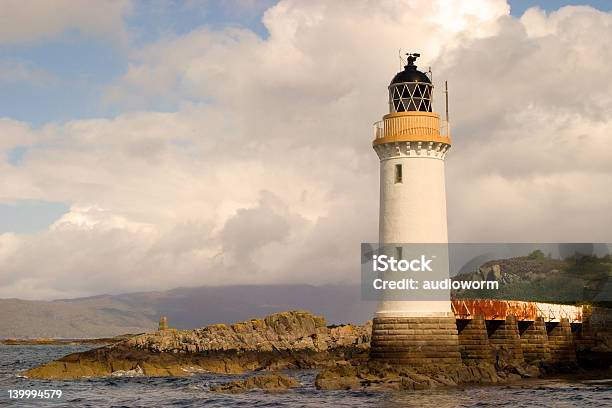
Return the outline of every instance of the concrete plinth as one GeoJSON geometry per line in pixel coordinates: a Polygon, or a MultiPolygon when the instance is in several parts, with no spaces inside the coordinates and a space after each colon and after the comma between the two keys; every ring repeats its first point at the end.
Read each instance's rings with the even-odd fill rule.
{"type": "Polygon", "coordinates": [[[574,347],[570,323],[567,318],[563,318],[557,323],[547,323],[548,343],[550,350],[552,362],[576,362],[576,352],[574,347]]]}
{"type": "Polygon", "coordinates": [[[521,346],[521,342],[517,322],[515,316],[507,316],[505,320],[495,320],[487,321],[487,329],[490,343],[492,347],[498,355],[504,353],[507,355],[503,358],[513,362],[520,363],[524,361],[523,352],[521,346]]]}
{"type": "Polygon", "coordinates": [[[456,365],[461,364],[461,356],[459,350],[458,335],[455,317],[378,317],[373,319],[373,327],[370,356],[372,360],[383,361],[393,364],[415,366],[413,367],[438,365],[456,365]]]}
{"type": "Polygon", "coordinates": [[[493,362],[494,358],[487,334],[487,330],[484,317],[480,315],[468,320],[457,319],[457,324],[459,340],[459,346],[462,360],[472,360],[493,362]]]}
{"type": "Polygon", "coordinates": [[[542,361],[546,361],[550,360],[551,355],[548,343],[548,337],[545,323],[542,317],[538,317],[535,321],[529,322],[520,322],[520,325],[525,325],[524,330],[520,330],[521,347],[522,347],[524,358],[526,362],[542,361]]]}

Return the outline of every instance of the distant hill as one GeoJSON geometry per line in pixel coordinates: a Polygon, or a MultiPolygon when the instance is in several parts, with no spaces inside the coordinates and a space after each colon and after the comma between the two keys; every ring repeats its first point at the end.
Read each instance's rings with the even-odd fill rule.
{"type": "Polygon", "coordinates": [[[457,298],[470,298],[499,299],[561,303],[577,303],[587,302],[602,306],[609,307],[612,300],[612,258],[608,255],[602,256],[577,254],[563,260],[553,259],[536,250],[526,256],[494,260],[486,262],[473,272],[460,273],[452,279],[459,281],[499,281],[499,290],[453,290],[452,295],[457,298]]]}
{"type": "Polygon", "coordinates": [[[299,309],[326,317],[329,323],[362,323],[371,318],[375,308],[375,303],[361,301],[360,286],[265,285],[240,286],[179,288],[167,291],[120,294],[50,301],[32,301],[16,299],[0,299],[0,338],[34,338],[39,337],[62,338],[80,338],[103,337],[149,331],[156,328],[159,317],[163,315],[168,317],[170,326],[182,329],[201,327],[212,323],[241,321],[254,317],[261,317],[275,312],[299,309]]]}

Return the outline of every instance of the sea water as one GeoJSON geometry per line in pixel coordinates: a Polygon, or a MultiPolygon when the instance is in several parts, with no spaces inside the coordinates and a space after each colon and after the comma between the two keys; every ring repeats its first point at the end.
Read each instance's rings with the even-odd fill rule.
{"type": "Polygon", "coordinates": [[[221,394],[208,391],[210,385],[246,377],[233,375],[203,374],[180,378],[121,377],[64,381],[33,380],[18,376],[24,370],[71,353],[87,350],[93,346],[0,346],[0,406],[37,407],[45,406],[60,407],[272,407],[417,407],[421,408],[478,407],[612,407],[612,380],[575,381],[556,379],[539,379],[524,381],[511,385],[462,387],[411,392],[392,392],[318,391],[314,386],[315,370],[289,370],[284,372],[300,381],[303,386],[286,392],[272,393],[256,391],[240,394],[221,394]],[[9,399],[9,390],[62,390],[62,397],[55,400],[9,399]]]}

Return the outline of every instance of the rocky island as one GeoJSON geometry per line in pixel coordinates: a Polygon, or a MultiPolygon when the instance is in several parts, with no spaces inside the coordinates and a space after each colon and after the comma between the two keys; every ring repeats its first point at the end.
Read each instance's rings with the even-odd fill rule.
{"type": "MultiPolygon", "coordinates": [[[[137,335],[118,342],[88,351],[72,354],[29,370],[22,374],[30,378],[49,379],[75,379],[87,377],[118,376],[185,376],[200,372],[233,374],[261,371],[275,371],[287,369],[320,369],[315,385],[320,389],[421,389],[462,384],[496,384],[542,375],[547,370],[546,365],[519,363],[513,360],[507,350],[497,349],[491,363],[470,361],[453,367],[429,367],[425,368],[397,367],[368,360],[372,327],[370,322],[364,325],[327,326],[324,318],[302,311],[291,311],[229,325],[217,324],[194,330],[163,329],[152,333],[137,335]]],[[[290,378],[268,377],[235,382],[217,390],[221,392],[237,392],[254,388],[265,388],[266,384],[275,389],[297,386],[290,378]]]]}
{"type": "Polygon", "coordinates": [[[148,376],[181,376],[200,371],[235,374],[249,371],[331,367],[344,363],[348,364],[367,360],[371,328],[370,324],[361,326],[346,325],[342,326],[327,326],[324,319],[306,312],[293,311],[274,314],[262,319],[255,319],[230,325],[216,324],[193,330],[183,330],[167,329],[134,336],[121,342],[84,352],[72,354],[30,370],[24,374],[31,378],[66,379],[97,376],[109,376],[117,372],[139,371],[148,376]]]}

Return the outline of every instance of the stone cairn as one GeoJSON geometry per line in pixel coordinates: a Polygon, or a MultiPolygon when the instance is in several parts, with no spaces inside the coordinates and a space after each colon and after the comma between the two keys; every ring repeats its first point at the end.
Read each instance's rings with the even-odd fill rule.
{"type": "Polygon", "coordinates": [[[168,330],[169,328],[168,324],[168,320],[166,316],[161,316],[159,322],[158,330],[161,331],[168,330]]]}

